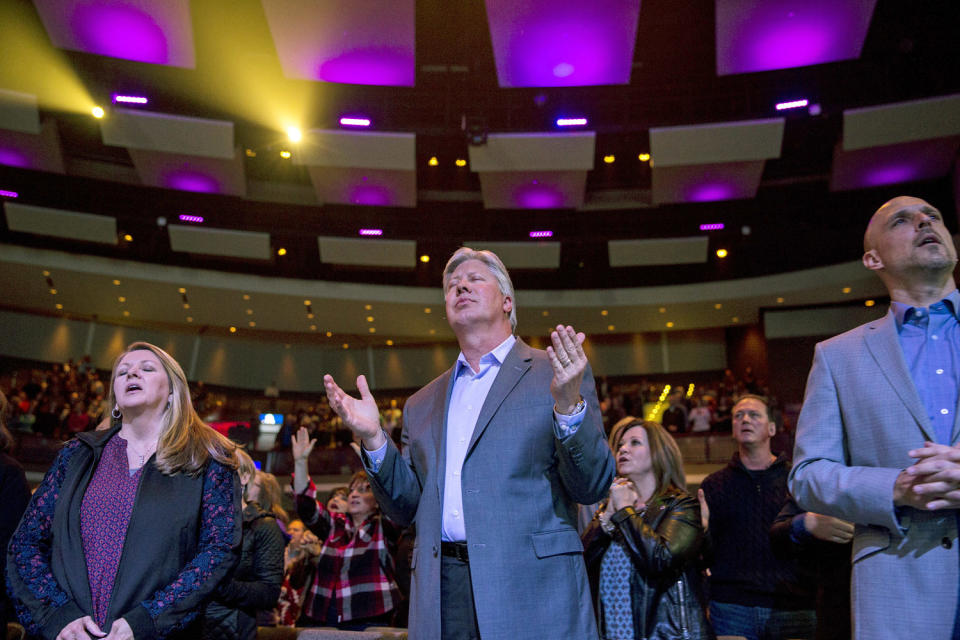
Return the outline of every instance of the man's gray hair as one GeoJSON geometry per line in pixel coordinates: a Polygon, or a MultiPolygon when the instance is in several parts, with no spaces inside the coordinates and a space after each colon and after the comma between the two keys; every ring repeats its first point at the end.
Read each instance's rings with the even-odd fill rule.
{"type": "Polygon", "coordinates": [[[443,283],[444,295],[446,295],[447,285],[451,276],[459,265],[469,260],[477,260],[485,264],[494,276],[498,284],[501,294],[506,297],[510,297],[513,302],[509,316],[512,332],[516,331],[517,324],[516,313],[516,301],[513,284],[506,268],[498,256],[493,252],[486,250],[476,250],[466,247],[461,247],[451,257],[446,264],[443,275],[443,283]]]}

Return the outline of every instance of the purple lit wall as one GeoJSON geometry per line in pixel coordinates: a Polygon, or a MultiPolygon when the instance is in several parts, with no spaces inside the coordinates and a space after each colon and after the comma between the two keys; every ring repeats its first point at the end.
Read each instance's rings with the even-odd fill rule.
{"type": "Polygon", "coordinates": [[[394,86],[413,86],[415,77],[415,23],[414,0],[365,0],[312,2],[308,3],[301,0],[261,0],[284,73],[287,77],[350,84],[394,86]]]}
{"type": "Polygon", "coordinates": [[[484,205],[488,209],[572,209],[583,205],[586,181],[586,171],[486,171],[478,173],[484,205]]]}
{"type": "Polygon", "coordinates": [[[321,203],[334,203],[369,206],[416,207],[416,171],[407,171],[361,168],[321,167],[309,166],[308,170],[318,199],[321,203]]]}
{"type": "Polygon", "coordinates": [[[189,0],[34,0],[38,13],[53,44],[61,48],[141,62],[189,68],[195,67],[195,56],[189,0]]]}
{"type": "Polygon", "coordinates": [[[159,187],[201,193],[213,193],[246,196],[246,184],[242,158],[239,152],[231,159],[210,158],[127,148],[139,176],[144,184],[159,187]]]}
{"type": "Polygon", "coordinates": [[[960,138],[953,137],[867,148],[850,151],[843,151],[839,142],[834,151],[830,189],[834,191],[865,188],[938,178],[948,173],[960,146],[960,138]]]}
{"type": "Polygon", "coordinates": [[[595,0],[591,2],[576,0],[485,0],[499,83],[501,87],[537,87],[629,84],[641,0],[595,0]]]}
{"type": "Polygon", "coordinates": [[[57,173],[65,173],[64,166],[57,128],[54,120],[49,119],[42,122],[40,134],[32,134],[4,129],[0,129],[0,165],[39,170],[57,173]]]}
{"type": "Polygon", "coordinates": [[[875,5],[877,0],[715,0],[716,18],[716,62],[718,75],[723,75],[789,68],[859,58],[875,5]]]}
{"type": "Polygon", "coordinates": [[[652,172],[652,199],[655,204],[682,202],[712,202],[716,201],[751,198],[755,196],[765,164],[763,160],[726,163],[664,167],[655,166],[652,172]]]}

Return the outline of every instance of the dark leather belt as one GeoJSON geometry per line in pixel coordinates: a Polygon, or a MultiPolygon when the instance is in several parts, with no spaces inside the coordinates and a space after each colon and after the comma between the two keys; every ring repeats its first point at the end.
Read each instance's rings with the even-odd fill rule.
{"type": "Polygon", "coordinates": [[[469,562],[468,546],[466,542],[455,542],[441,541],[441,549],[442,555],[455,558],[465,563],[469,562]]]}

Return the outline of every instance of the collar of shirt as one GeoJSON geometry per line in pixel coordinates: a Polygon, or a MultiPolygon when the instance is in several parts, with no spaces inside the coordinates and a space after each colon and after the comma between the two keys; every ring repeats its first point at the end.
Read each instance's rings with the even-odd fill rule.
{"type": "MultiPolygon", "coordinates": [[[[483,356],[479,361],[480,367],[480,371],[475,375],[482,375],[487,365],[495,363],[501,365],[512,348],[516,341],[516,337],[512,334],[491,351],[483,356]]],[[[464,368],[472,370],[464,355],[461,351],[458,357],[455,373],[455,378],[460,375],[464,368]]]]}
{"type": "Polygon", "coordinates": [[[904,324],[910,324],[915,323],[931,313],[937,314],[946,312],[952,315],[960,321],[960,292],[956,289],[941,301],[930,306],[926,314],[922,313],[923,308],[914,307],[903,303],[892,301],[891,306],[895,316],[898,333],[902,331],[904,324]]]}

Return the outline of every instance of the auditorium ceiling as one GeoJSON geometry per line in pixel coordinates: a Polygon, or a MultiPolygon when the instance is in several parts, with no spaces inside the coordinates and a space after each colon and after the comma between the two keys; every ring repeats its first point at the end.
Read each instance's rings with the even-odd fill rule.
{"type": "Polygon", "coordinates": [[[941,209],[956,233],[960,136],[960,6],[953,1],[829,0],[524,0],[353,0],[2,0],[0,15],[0,308],[116,323],[287,339],[376,344],[450,340],[438,287],[445,259],[460,245],[494,249],[506,260],[518,291],[522,335],[543,334],[553,322],[570,322],[592,334],[695,330],[757,323],[766,308],[864,304],[883,295],[877,281],[857,266],[864,224],[879,204],[902,192],[925,197],[941,209]]]}

